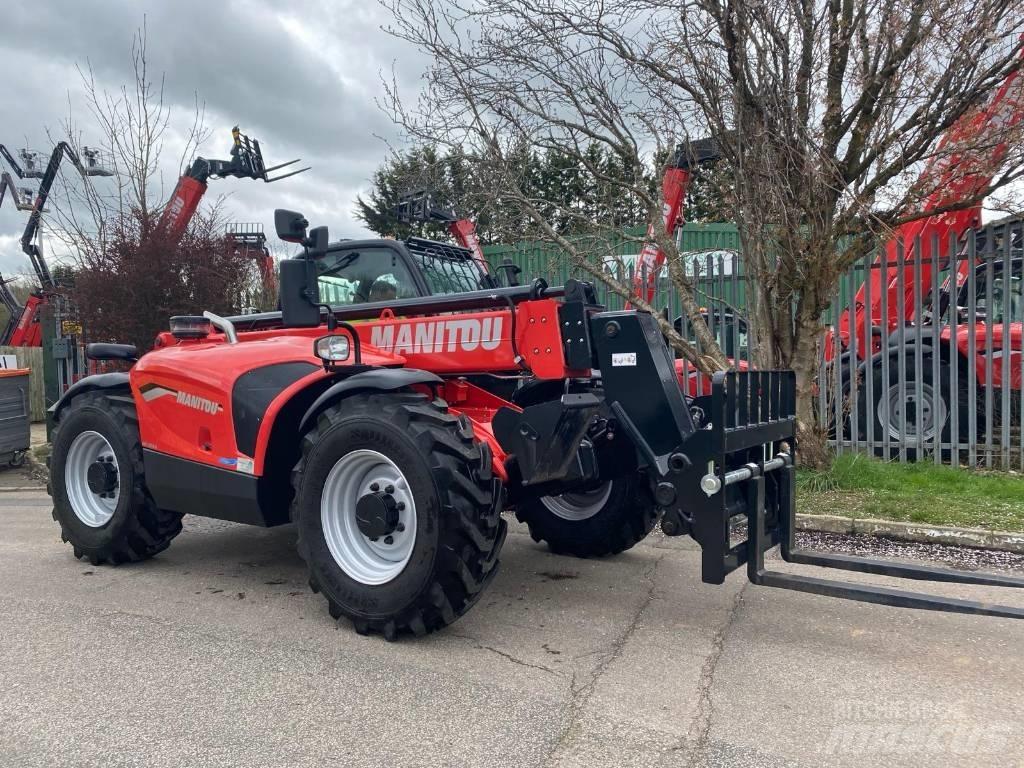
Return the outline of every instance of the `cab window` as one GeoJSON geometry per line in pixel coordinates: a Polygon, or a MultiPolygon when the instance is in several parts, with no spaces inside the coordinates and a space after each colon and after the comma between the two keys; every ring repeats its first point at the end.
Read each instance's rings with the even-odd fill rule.
{"type": "Polygon", "coordinates": [[[412,298],[418,295],[412,276],[399,255],[390,249],[369,247],[356,249],[332,251],[317,261],[318,283],[321,301],[333,305],[349,305],[412,298]]]}

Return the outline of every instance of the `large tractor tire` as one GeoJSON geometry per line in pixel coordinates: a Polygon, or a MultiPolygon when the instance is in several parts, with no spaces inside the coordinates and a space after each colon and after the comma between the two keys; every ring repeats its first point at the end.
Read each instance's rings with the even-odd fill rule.
{"type": "Polygon", "coordinates": [[[143,458],[135,406],[129,392],[110,394],[87,392],[74,398],[61,415],[54,431],[48,490],[54,502],[53,517],[60,524],[63,541],[70,544],[76,557],[87,559],[92,565],[134,562],[146,559],[164,550],[182,530],[182,515],[157,508],[146,489],[143,466],[143,458]]]}
{"type": "MultiPolygon", "coordinates": [[[[952,434],[952,397],[958,397],[958,435],[961,442],[967,438],[969,425],[969,408],[978,406],[966,402],[966,386],[959,386],[960,392],[950,392],[950,363],[944,360],[939,363],[939,378],[935,382],[933,374],[933,359],[930,353],[923,356],[921,369],[917,370],[913,353],[908,351],[903,367],[904,397],[900,398],[900,370],[898,357],[893,356],[888,367],[888,380],[885,379],[882,365],[878,362],[865,374],[873,376],[872,389],[872,401],[868,402],[866,382],[862,381],[859,386],[856,418],[858,440],[867,440],[871,427],[875,446],[874,451],[879,457],[884,455],[883,441],[887,433],[890,441],[890,457],[898,456],[901,443],[906,442],[906,456],[909,461],[924,459],[915,446],[919,434],[924,443],[924,455],[932,453],[936,432],[941,442],[949,442],[952,434]],[[917,398],[917,382],[920,377],[921,397],[917,398]]],[[[978,431],[980,436],[983,423],[979,422],[978,431]]],[[[948,457],[950,452],[944,449],[943,454],[948,457]]]]}
{"type": "Polygon", "coordinates": [[[656,507],[646,479],[640,473],[608,481],[594,490],[542,497],[521,502],[516,509],[517,518],[528,525],[531,537],[538,542],[545,541],[553,552],[587,558],[618,554],[634,546],[651,532],[657,519],[656,507]]]}
{"type": "Polygon", "coordinates": [[[332,618],[349,617],[358,633],[380,632],[390,641],[406,631],[420,636],[452,624],[472,606],[495,575],[507,527],[500,514],[500,486],[492,480],[489,450],[475,441],[469,423],[448,413],[446,405],[418,393],[357,394],[334,404],[318,416],[315,427],[302,438],[302,456],[293,473],[295,496],[293,515],[299,532],[298,550],[308,567],[311,588],[326,597],[332,618]]]}
{"type": "MultiPolygon", "coordinates": [[[[596,489],[520,501],[516,508],[517,520],[526,523],[534,541],[547,543],[552,552],[580,557],[597,557],[618,554],[634,546],[651,532],[657,520],[656,506],[646,478],[636,472],[607,482],[596,489]]],[[[564,388],[563,382],[539,381],[523,387],[514,397],[516,404],[523,407],[555,399],[560,396],[564,388]]],[[[577,391],[592,391],[589,387],[577,391]]]]}

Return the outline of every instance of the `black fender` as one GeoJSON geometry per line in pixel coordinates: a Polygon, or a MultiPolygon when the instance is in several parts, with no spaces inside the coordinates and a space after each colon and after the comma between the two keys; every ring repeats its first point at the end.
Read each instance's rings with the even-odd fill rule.
{"type": "MultiPolygon", "coordinates": [[[[913,359],[918,347],[921,347],[922,356],[935,354],[935,349],[928,339],[912,337],[907,339],[902,346],[891,344],[886,348],[874,354],[868,359],[860,361],[858,365],[858,380],[862,381],[867,371],[879,365],[884,357],[897,360],[902,348],[904,356],[913,359]]],[[[941,358],[941,343],[939,354],[941,358]]]]}
{"type": "Polygon", "coordinates": [[[304,433],[309,425],[326,406],[346,393],[362,390],[390,391],[417,384],[440,384],[444,381],[434,373],[418,369],[402,368],[379,368],[352,375],[333,385],[323,392],[306,411],[300,423],[299,434],[304,433]]]}
{"type": "Polygon", "coordinates": [[[74,383],[47,411],[55,421],[62,411],[72,399],[86,391],[116,389],[130,389],[129,376],[128,372],[109,372],[111,373],[96,374],[85,377],[74,383]]]}

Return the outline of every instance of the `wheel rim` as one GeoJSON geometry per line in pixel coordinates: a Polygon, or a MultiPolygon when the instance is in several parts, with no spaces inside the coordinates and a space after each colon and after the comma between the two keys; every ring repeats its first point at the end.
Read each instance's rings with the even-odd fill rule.
{"type": "Polygon", "coordinates": [[[541,502],[547,509],[560,518],[571,521],[581,521],[591,518],[604,507],[610,496],[612,485],[611,480],[598,488],[591,491],[568,493],[556,496],[546,496],[541,498],[541,502]]]}
{"type": "Polygon", "coordinates": [[[412,556],[416,538],[416,511],[412,492],[404,475],[394,462],[379,452],[362,449],[345,454],[337,461],[328,474],[321,498],[321,520],[326,543],[335,562],[351,578],[365,585],[380,585],[390,582],[402,572],[412,556]],[[391,494],[398,507],[398,527],[390,534],[373,540],[361,532],[357,524],[356,509],[359,498],[393,487],[391,494]]]}
{"type": "Polygon", "coordinates": [[[107,524],[113,516],[119,499],[119,467],[113,449],[105,437],[96,431],[85,431],[76,436],[70,445],[65,463],[64,479],[68,500],[77,518],[87,526],[98,528],[107,524]],[[111,489],[100,492],[95,491],[89,481],[90,466],[99,463],[111,466],[116,485],[111,489]]]}
{"type": "Polygon", "coordinates": [[[921,399],[917,399],[916,384],[911,382],[904,385],[904,398],[900,399],[899,385],[891,386],[884,398],[880,398],[877,409],[878,422],[883,424],[892,439],[900,440],[933,439],[938,428],[945,424],[947,414],[945,401],[941,396],[937,396],[932,386],[926,383],[921,384],[921,399]],[[886,406],[888,410],[888,419],[886,419],[886,406]]]}

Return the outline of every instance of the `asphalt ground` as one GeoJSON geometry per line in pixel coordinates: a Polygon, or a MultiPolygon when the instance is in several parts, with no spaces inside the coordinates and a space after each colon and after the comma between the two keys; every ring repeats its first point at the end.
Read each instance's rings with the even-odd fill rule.
{"type": "MultiPolygon", "coordinates": [[[[1024,622],[890,608],[749,585],[738,572],[720,587],[699,582],[699,551],[691,541],[653,535],[631,552],[604,561],[553,556],[512,522],[500,573],[479,604],[450,629],[427,638],[389,643],[330,620],[323,600],[309,591],[291,527],[264,530],[190,517],[169,550],[146,563],[110,569],[77,561],[59,538],[45,493],[0,492],[0,768],[16,766],[204,766],[582,766],[1024,766],[1024,622]]],[[[912,588],[1024,606],[1024,591],[909,582],[912,588]]],[[[1023,573],[1020,561],[974,554],[967,558],[926,548],[895,556],[926,556],[1023,573]]],[[[830,572],[874,584],[900,585],[893,579],[830,572]]],[[[824,541],[841,549],[866,545],[837,539],[824,541]]]]}

